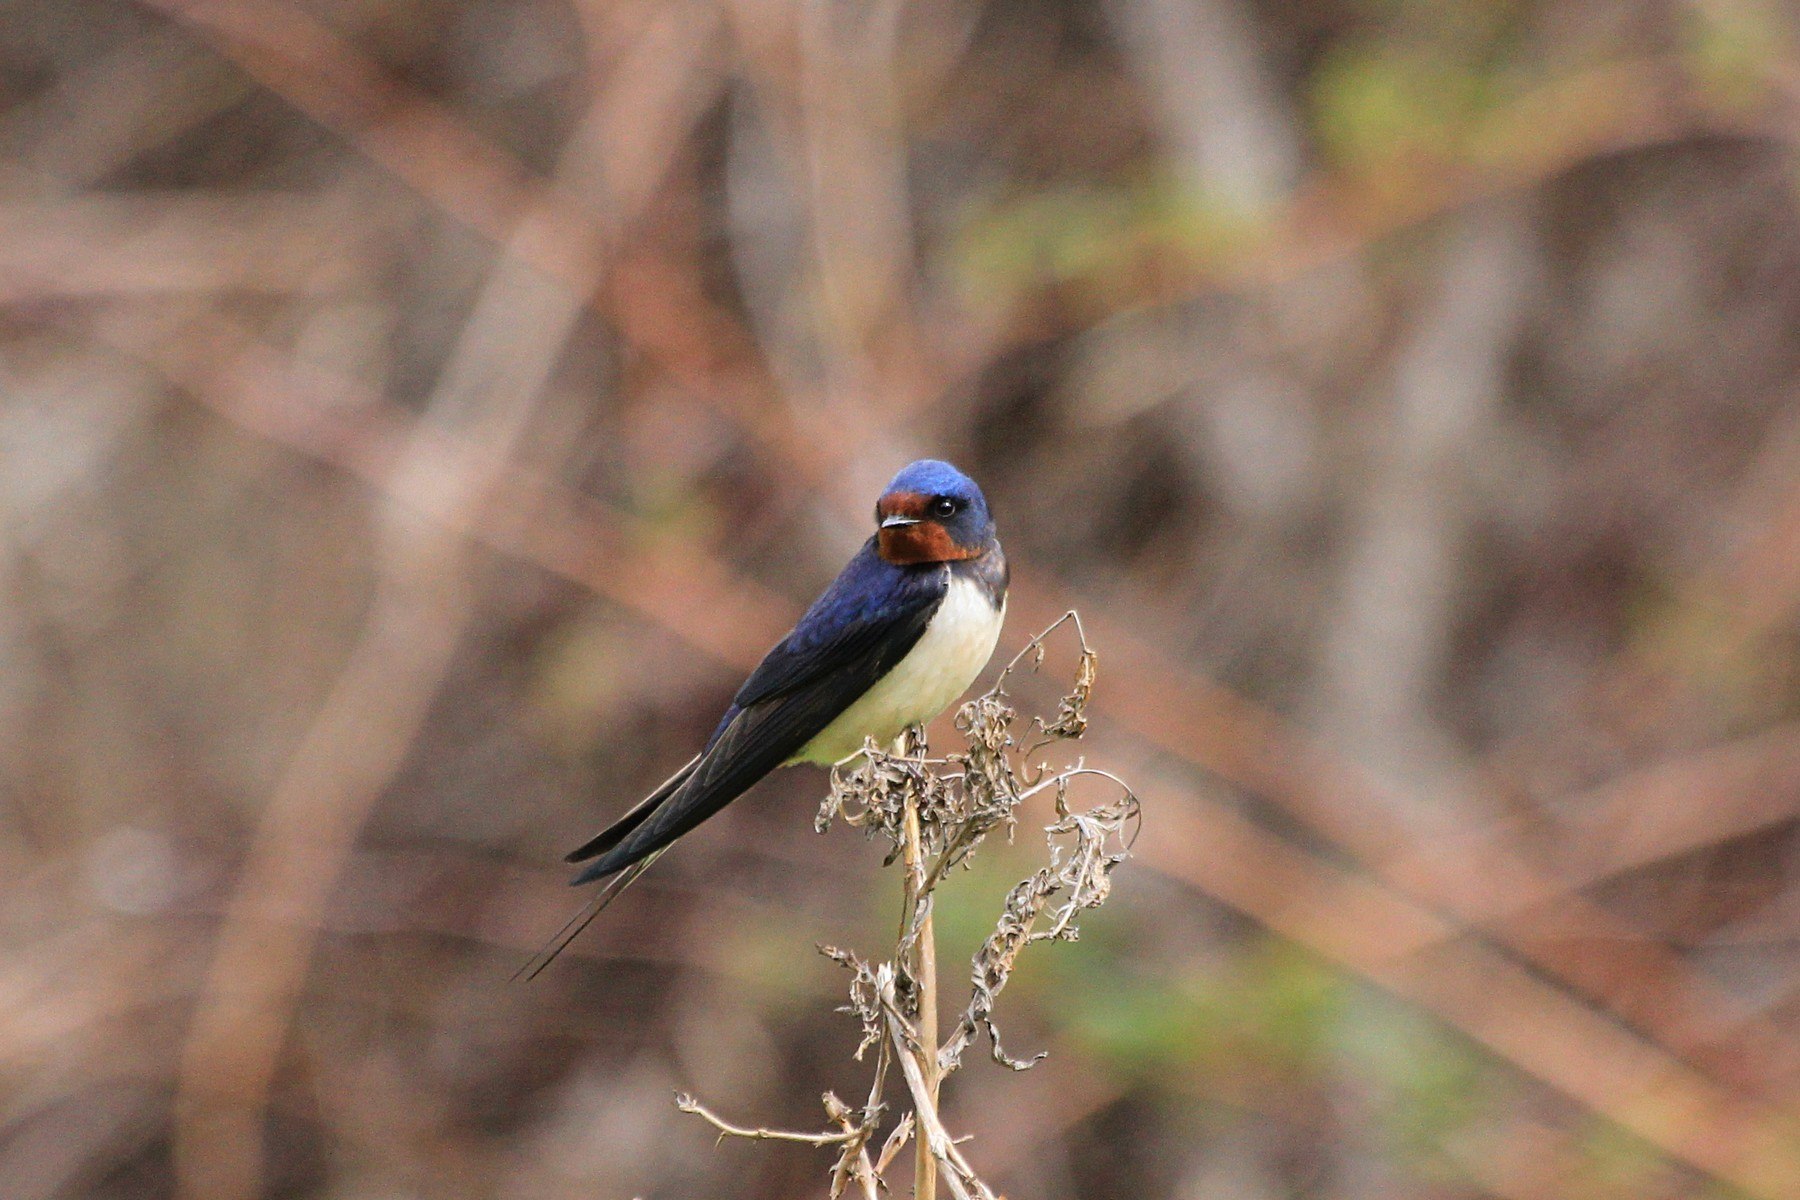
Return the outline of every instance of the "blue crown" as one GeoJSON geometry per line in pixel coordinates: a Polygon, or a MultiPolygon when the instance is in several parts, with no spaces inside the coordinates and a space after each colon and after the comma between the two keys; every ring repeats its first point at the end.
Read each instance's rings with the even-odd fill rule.
{"type": "Polygon", "coordinates": [[[974,481],[948,463],[932,459],[921,459],[910,464],[900,470],[886,488],[888,492],[911,492],[929,495],[945,495],[968,500],[982,500],[981,491],[974,481]]]}

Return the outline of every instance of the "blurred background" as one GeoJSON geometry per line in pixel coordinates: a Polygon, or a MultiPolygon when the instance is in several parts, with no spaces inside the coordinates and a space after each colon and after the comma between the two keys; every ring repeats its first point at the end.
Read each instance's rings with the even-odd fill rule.
{"type": "MultiPolygon", "coordinates": [[[[947,1119],[989,1181],[1012,1198],[1623,1200],[1800,1196],[1800,15],[1778,3],[1496,0],[4,0],[0,36],[0,1191],[7,1200],[824,1197],[829,1156],[800,1146],[723,1144],[670,1102],[680,1088],[740,1123],[819,1128],[819,1093],[867,1087],[826,941],[879,952],[897,916],[898,879],[858,834],[810,831],[824,775],[790,771],[694,834],[531,985],[507,978],[577,904],[558,858],[687,758],[751,666],[864,538],[881,483],[913,456],[950,457],[985,486],[1017,570],[1003,656],[1073,605],[1102,656],[1087,755],[1138,786],[1145,832],[1081,943],[1028,953],[998,1012],[1012,1052],[1050,1057],[1020,1076],[976,1056],[950,1086],[947,1119]]],[[[946,1004],[1008,886],[1040,860],[1043,810],[941,896],[946,1004]]],[[[1062,645],[1019,700],[1052,707],[1073,660],[1062,645]]]]}

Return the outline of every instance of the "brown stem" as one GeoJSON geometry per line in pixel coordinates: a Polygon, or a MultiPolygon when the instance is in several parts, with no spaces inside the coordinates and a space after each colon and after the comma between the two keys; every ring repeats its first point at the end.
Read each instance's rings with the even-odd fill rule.
{"type": "MultiPolygon", "coordinates": [[[[933,919],[929,907],[919,916],[920,903],[930,904],[922,894],[926,875],[916,796],[909,796],[905,802],[903,851],[904,873],[904,906],[901,924],[901,937],[904,942],[917,919],[916,935],[912,939],[908,968],[917,987],[918,1007],[917,1028],[918,1042],[917,1063],[933,1107],[937,1102],[939,1079],[936,1057],[938,1037],[937,991],[933,919]]],[[[916,1142],[914,1200],[936,1200],[937,1162],[924,1137],[916,1142]]]]}

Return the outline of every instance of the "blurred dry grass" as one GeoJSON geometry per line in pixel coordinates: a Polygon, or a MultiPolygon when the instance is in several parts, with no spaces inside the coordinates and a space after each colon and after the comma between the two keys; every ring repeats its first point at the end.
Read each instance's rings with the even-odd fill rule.
{"type": "MultiPolygon", "coordinates": [[[[668,1103],[679,1086],[733,1109],[803,1123],[849,1047],[814,940],[854,944],[893,920],[872,847],[807,831],[823,780],[794,772],[705,828],[532,987],[504,979],[571,904],[555,857],[692,751],[738,679],[862,537],[871,496],[897,464],[927,451],[954,458],[984,482],[1019,570],[1009,645],[1078,604],[1105,659],[1093,748],[1146,796],[1142,863],[1081,944],[1019,971],[1012,1041],[1052,1055],[1024,1077],[971,1065],[952,1124],[982,1130],[982,1166],[1013,1197],[1792,1197],[1800,1192],[1800,194],[1800,24],[1780,5],[1239,0],[443,3],[432,0],[9,0],[0,9],[0,579],[0,1197],[822,1196],[825,1162],[808,1152],[713,1146],[668,1103]]],[[[1012,866],[1001,855],[946,897],[941,938],[972,944],[1012,866]]]]}

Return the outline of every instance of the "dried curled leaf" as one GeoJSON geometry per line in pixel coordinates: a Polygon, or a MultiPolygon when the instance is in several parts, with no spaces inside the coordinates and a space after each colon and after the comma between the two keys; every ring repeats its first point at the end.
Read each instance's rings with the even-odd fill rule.
{"type": "Polygon", "coordinates": [[[875,974],[869,965],[853,952],[821,943],[818,947],[819,952],[852,972],[852,981],[849,988],[849,1003],[837,1010],[856,1016],[862,1025],[863,1037],[852,1057],[861,1062],[868,1049],[877,1044],[881,1037],[881,1015],[876,997],[875,974]]]}
{"type": "Polygon", "coordinates": [[[1113,803],[1080,812],[1070,809],[1067,791],[1075,778],[1098,774],[1118,785],[1114,777],[1078,766],[1042,784],[1055,788],[1059,820],[1045,829],[1051,862],[1010,890],[995,929],[972,958],[971,1001],[939,1054],[939,1069],[947,1074],[961,1065],[961,1055],[981,1030],[988,1034],[993,1060],[1014,1070],[1028,1069],[1042,1054],[1025,1061],[1006,1055],[992,1014],[999,994],[1009,980],[1021,950],[1037,941],[1074,941],[1080,936],[1076,920],[1081,911],[1100,906],[1110,895],[1112,871],[1128,854],[1127,830],[1139,817],[1139,801],[1128,789],[1113,803]],[[1047,908],[1052,912],[1048,929],[1036,928],[1047,908]]]}
{"type": "Polygon", "coordinates": [[[830,788],[815,819],[815,831],[823,833],[834,819],[863,830],[868,837],[886,837],[896,854],[902,842],[903,815],[910,799],[922,814],[932,814],[932,829],[946,825],[946,813],[955,803],[951,781],[941,776],[910,730],[899,752],[881,749],[871,740],[851,763],[832,768],[830,788]]]}
{"type": "Polygon", "coordinates": [[[1087,728],[1086,710],[1091,698],[1093,686],[1097,676],[1098,654],[1084,646],[1078,663],[1075,682],[1071,691],[1062,698],[1056,717],[1049,723],[1043,726],[1043,730],[1049,737],[1059,739],[1074,739],[1082,737],[1087,728]]]}

